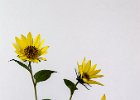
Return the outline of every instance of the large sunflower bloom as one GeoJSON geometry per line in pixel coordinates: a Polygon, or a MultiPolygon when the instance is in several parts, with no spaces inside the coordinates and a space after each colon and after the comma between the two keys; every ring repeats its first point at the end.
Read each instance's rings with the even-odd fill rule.
{"type": "Polygon", "coordinates": [[[47,50],[49,46],[42,47],[44,43],[44,40],[41,40],[40,34],[37,35],[35,39],[33,39],[32,34],[29,32],[27,35],[27,37],[23,35],[21,35],[21,38],[15,37],[16,43],[13,43],[13,45],[16,50],[15,52],[16,52],[18,56],[21,60],[26,61],[38,63],[39,61],[44,60],[45,62],[46,58],[40,57],[46,54],[47,52],[47,50]]]}
{"type": "Polygon", "coordinates": [[[104,76],[102,75],[97,74],[101,71],[101,69],[97,70],[96,69],[97,64],[96,64],[92,66],[91,64],[91,60],[90,60],[86,62],[86,61],[85,57],[82,63],[83,64],[78,64],[78,66],[79,74],[77,78],[78,82],[84,85],[85,84],[97,84],[103,86],[103,84],[94,80],[91,79],[96,78],[100,78],[104,76]]]}

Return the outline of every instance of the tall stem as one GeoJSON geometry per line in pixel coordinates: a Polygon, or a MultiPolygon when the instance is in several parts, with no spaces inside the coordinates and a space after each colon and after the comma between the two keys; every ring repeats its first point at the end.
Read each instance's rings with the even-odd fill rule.
{"type": "Polygon", "coordinates": [[[33,74],[31,63],[30,61],[29,64],[30,65],[28,65],[30,69],[30,71],[32,82],[34,86],[35,98],[35,100],[38,100],[37,94],[36,83],[34,79],[33,74]]]}
{"type": "MultiPolygon", "coordinates": [[[[70,95],[70,96],[69,100],[72,100],[72,97],[75,91],[70,95]]],[[[75,88],[77,86],[79,82],[78,81],[75,85],[75,88]]]]}

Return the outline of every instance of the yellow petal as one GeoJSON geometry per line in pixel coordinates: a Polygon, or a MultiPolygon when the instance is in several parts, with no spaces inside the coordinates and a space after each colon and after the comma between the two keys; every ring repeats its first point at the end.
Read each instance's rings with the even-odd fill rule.
{"type": "Polygon", "coordinates": [[[83,81],[88,84],[95,84],[99,85],[104,86],[102,83],[92,80],[88,80],[84,78],[83,77],[83,81]]]}
{"type": "Polygon", "coordinates": [[[19,50],[19,47],[14,43],[13,42],[13,47],[17,50],[19,50]]]}
{"type": "Polygon", "coordinates": [[[103,75],[94,75],[90,76],[90,78],[100,78],[105,76],[103,75]]]}
{"type": "Polygon", "coordinates": [[[78,63],[78,69],[81,76],[81,79],[83,74],[82,68],[82,65],[79,65],[78,63]]]}
{"type": "Polygon", "coordinates": [[[83,65],[83,72],[86,73],[90,70],[91,65],[91,61],[90,59],[84,67],[83,65]]]}
{"type": "Polygon", "coordinates": [[[77,62],[78,68],[79,73],[80,71],[82,66],[77,62]]]}
{"type": "Polygon", "coordinates": [[[15,37],[16,42],[19,47],[20,45],[20,39],[17,37],[15,37]]]}
{"type": "Polygon", "coordinates": [[[85,56],[82,62],[82,65],[85,66],[86,64],[86,59],[85,56]]]}
{"type": "Polygon", "coordinates": [[[28,45],[32,45],[33,43],[32,35],[30,31],[27,36],[28,45]]]}
{"type": "Polygon", "coordinates": [[[104,94],[101,98],[101,100],[106,100],[106,95],[104,94]]]}
{"type": "Polygon", "coordinates": [[[94,75],[98,74],[101,70],[101,69],[97,70],[94,70],[88,73],[90,75],[94,75]]]}
{"type": "Polygon", "coordinates": [[[92,73],[96,68],[97,64],[94,64],[90,69],[88,72],[89,74],[93,74],[92,73]]]}
{"type": "Polygon", "coordinates": [[[15,38],[17,45],[20,49],[24,49],[25,45],[25,43],[17,37],[15,37],[15,38]]]}
{"type": "Polygon", "coordinates": [[[21,60],[26,60],[28,58],[25,56],[21,56],[20,54],[19,58],[23,59],[21,60]]]}
{"type": "Polygon", "coordinates": [[[23,35],[21,35],[21,39],[26,41],[26,37],[23,35]]]}
{"type": "Polygon", "coordinates": [[[40,40],[40,34],[38,34],[35,39],[33,45],[37,47],[39,46],[40,40]]]}
{"type": "Polygon", "coordinates": [[[37,59],[27,59],[29,58],[25,59],[31,62],[38,63],[40,61],[37,59]]]}
{"type": "Polygon", "coordinates": [[[41,53],[40,56],[47,54],[47,50],[46,52],[41,53]]]}
{"type": "Polygon", "coordinates": [[[20,51],[18,50],[14,51],[20,56],[24,56],[24,55],[20,49],[20,51]]]}
{"type": "Polygon", "coordinates": [[[31,61],[37,63],[40,61],[36,59],[35,59],[31,61]]]}
{"type": "Polygon", "coordinates": [[[48,59],[41,57],[40,56],[39,60],[43,60],[46,61],[48,59]]]}
{"type": "Polygon", "coordinates": [[[40,48],[38,49],[42,48],[43,45],[45,41],[46,40],[42,40],[40,43],[38,48],[40,48]]]}
{"type": "Polygon", "coordinates": [[[42,48],[41,50],[41,54],[42,56],[45,52],[46,54],[46,52],[49,47],[50,46],[46,46],[42,48]]]}

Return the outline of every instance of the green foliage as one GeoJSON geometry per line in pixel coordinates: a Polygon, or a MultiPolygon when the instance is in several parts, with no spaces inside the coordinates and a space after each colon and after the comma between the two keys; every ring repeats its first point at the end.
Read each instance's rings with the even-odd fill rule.
{"type": "Polygon", "coordinates": [[[9,61],[14,61],[24,68],[30,72],[30,70],[28,66],[21,62],[17,60],[13,59],[9,61]]]}
{"type": "Polygon", "coordinates": [[[47,70],[42,70],[38,72],[34,75],[34,77],[36,81],[36,83],[38,83],[44,81],[45,81],[50,78],[50,77],[52,73],[57,73],[55,71],[47,70]]]}
{"type": "Polygon", "coordinates": [[[78,89],[76,86],[76,84],[75,84],[69,80],[65,79],[64,80],[65,84],[70,90],[72,96],[74,92],[74,91],[78,89]]]}

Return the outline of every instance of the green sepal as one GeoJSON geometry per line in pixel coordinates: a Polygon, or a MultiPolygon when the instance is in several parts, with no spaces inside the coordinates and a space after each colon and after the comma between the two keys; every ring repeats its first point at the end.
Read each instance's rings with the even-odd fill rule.
{"type": "Polygon", "coordinates": [[[17,60],[13,59],[9,60],[12,61],[14,61],[24,68],[30,72],[30,70],[28,66],[21,62],[17,60]]]}
{"type": "Polygon", "coordinates": [[[78,89],[76,86],[76,84],[75,84],[69,80],[68,79],[64,79],[64,82],[66,86],[70,89],[71,94],[72,96],[75,90],[79,90],[78,89]]]}
{"type": "Polygon", "coordinates": [[[34,77],[37,84],[38,83],[44,81],[45,81],[50,78],[50,77],[52,73],[56,73],[56,71],[46,70],[40,70],[42,71],[37,71],[39,72],[35,73],[34,77]]]}

